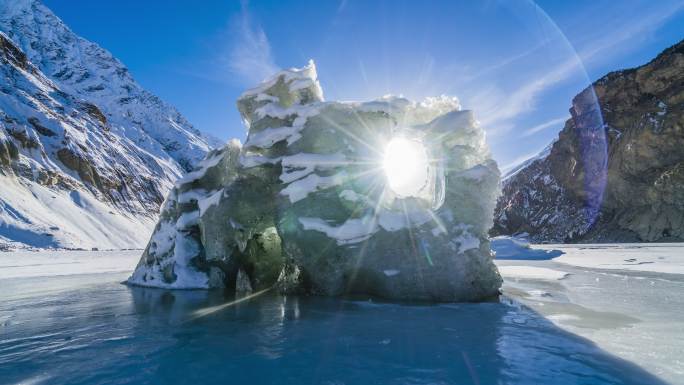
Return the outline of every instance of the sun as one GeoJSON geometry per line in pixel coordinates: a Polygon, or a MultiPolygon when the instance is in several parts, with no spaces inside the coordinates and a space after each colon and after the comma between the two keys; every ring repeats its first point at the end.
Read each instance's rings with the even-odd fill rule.
{"type": "Polygon", "coordinates": [[[385,148],[383,159],[383,167],[390,189],[397,195],[401,197],[416,197],[420,196],[422,191],[428,183],[429,173],[429,163],[427,150],[420,140],[403,137],[395,137],[389,142],[385,148]]]}

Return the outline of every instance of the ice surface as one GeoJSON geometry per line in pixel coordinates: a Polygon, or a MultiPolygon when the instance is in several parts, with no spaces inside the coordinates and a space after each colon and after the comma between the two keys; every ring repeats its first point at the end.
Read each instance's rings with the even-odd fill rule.
{"type": "MultiPolygon", "coordinates": [[[[416,383],[595,384],[676,384],[684,382],[681,359],[684,336],[681,332],[684,304],[684,280],[681,275],[630,270],[606,270],[559,264],[551,260],[497,260],[498,265],[534,266],[565,271],[571,274],[562,280],[505,279],[503,299],[498,303],[464,303],[433,306],[308,297],[260,295],[239,301],[212,291],[173,291],[121,286],[138,252],[76,252],[0,253],[0,273],[19,263],[22,273],[0,278],[0,383],[44,382],[49,384],[127,382],[188,383],[219,383],[228,376],[237,383],[416,383]],[[61,266],[78,267],[78,274],[63,275],[61,266]]],[[[632,257],[647,257],[661,245],[640,244],[636,250],[629,251],[632,257]]],[[[593,259],[615,252],[604,245],[584,245],[593,249],[593,259]]],[[[670,245],[676,256],[684,252],[684,245],[670,245]]],[[[389,268],[384,274],[397,278],[403,273],[389,268]]]]}
{"type": "Polygon", "coordinates": [[[491,244],[497,259],[510,260],[546,260],[551,259],[555,262],[581,267],[611,270],[629,270],[647,272],[675,274],[684,274],[684,254],[681,243],[662,243],[642,244],[638,243],[586,244],[543,244],[531,246],[525,238],[504,236],[492,238],[491,244]]]}
{"type": "Polygon", "coordinates": [[[559,280],[568,276],[567,272],[557,270],[543,267],[525,266],[499,266],[499,271],[504,279],[530,279],[553,280],[559,280]]]}
{"type": "Polygon", "coordinates": [[[596,245],[588,244],[558,245],[541,245],[537,247],[543,250],[556,249],[561,249],[564,253],[553,261],[575,266],[600,269],[637,271],[674,274],[684,274],[684,250],[681,243],[657,243],[653,244],[614,244],[596,245]]]}
{"type": "Polygon", "coordinates": [[[680,332],[684,325],[684,285],[684,244],[611,244],[527,245],[519,247],[517,254],[510,245],[518,243],[505,238],[491,243],[497,253],[496,262],[504,278],[503,294],[533,309],[563,329],[589,339],[602,348],[620,357],[634,362],[665,380],[675,384],[684,381],[684,367],[680,358],[684,355],[684,335],[680,332]],[[553,275],[509,274],[511,270],[515,273],[541,270],[546,272],[555,271],[567,274],[563,279],[550,279],[553,275]]]}
{"type": "Polygon", "coordinates": [[[22,278],[65,276],[71,276],[87,274],[130,272],[131,268],[139,258],[140,250],[94,251],[76,251],[57,250],[53,251],[21,251],[0,253],[0,280],[22,278]]]}

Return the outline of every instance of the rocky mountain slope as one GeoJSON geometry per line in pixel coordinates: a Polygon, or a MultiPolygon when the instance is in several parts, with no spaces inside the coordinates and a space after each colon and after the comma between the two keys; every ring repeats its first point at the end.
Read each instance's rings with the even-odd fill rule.
{"type": "Polygon", "coordinates": [[[573,99],[571,116],[546,155],[528,162],[504,180],[502,194],[496,207],[493,235],[526,232],[536,242],[619,241],[684,241],[684,40],[664,51],[650,62],[637,68],[613,72],[600,79],[573,99]]]}
{"type": "Polygon", "coordinates": [[[33,0],[0,2],[0,184],[0,247],[90,247],[111,248],[142,247],[148,237],[163,199],[177,178],[195,166],[218,141],[204,135],[194,128],[173,108],[140,87],[121,63],[100,47],[77,36],[43,5],[33,0]]]}

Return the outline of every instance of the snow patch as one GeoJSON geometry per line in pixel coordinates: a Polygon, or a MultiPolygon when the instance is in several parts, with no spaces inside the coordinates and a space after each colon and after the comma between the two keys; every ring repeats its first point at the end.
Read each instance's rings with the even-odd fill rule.
{"type": "Polygon", "coordinates": [[[365,217],[357,219],[348,219],[338,227],[330,224],[324,220],[319,218],[301,217],[299,220],[305,230],[311,230],[324,233],[327,237],[335,239],[338,245],[357,243],[367,239],[377,231],[377,226],[375,221],[370,217],[365,217]]]}
{"type": "Polygon", "coordinates": [[[218,204],[223,195],[224,190],[221,189],[209,194],[206,198],[199,199],[197,202],[199,210],[200,216],[204,214],[210,207],[218,204]]]}
{"type": "Polygon", "coordinates": [[[548,280],[559,280],[567,277],[569,273],[562,271],[542,267],[526,266],[497,266],[502,277],[510,279],[525,279],[548,280]]]}
{"type": "Polygon", "coordinates": [[[292,204],[307,197],[310,193],[335,186],[341,184],[342,182],[347,176],[346,172],[340,172],[337,174],[325,177],[322,177],[316,174],[311,174],[304,178],[291,183],[280,192],[280,195],[287,196],[292,204]]]}

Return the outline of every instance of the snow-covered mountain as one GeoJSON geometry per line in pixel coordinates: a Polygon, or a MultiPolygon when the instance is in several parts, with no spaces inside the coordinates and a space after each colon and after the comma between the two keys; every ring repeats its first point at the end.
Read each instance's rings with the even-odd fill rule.
{"type": "Polygon", "coordinates": [[[0,246],[75,247],[123,248],[144,246],[154,225],[160,204],[177,178],[194,167],[219,141],[203,134],[186,121],[175,109],[145,90],[135,82],[124,65],[102,48],[74,34],[47,8],[35,0],[0,1],[0,246]]]}
{"type": "Polygon", "coordinates": [[[613,72],[601,78],[574,98],[570,111],[572,116],[549,149],[511,172],[503,181],[503,190],[496,209],[493,235],[527,232],[535,242],[620,241],[684,241],[684,40],[664,51],[650,62],[637,68],[613,72]]]}

